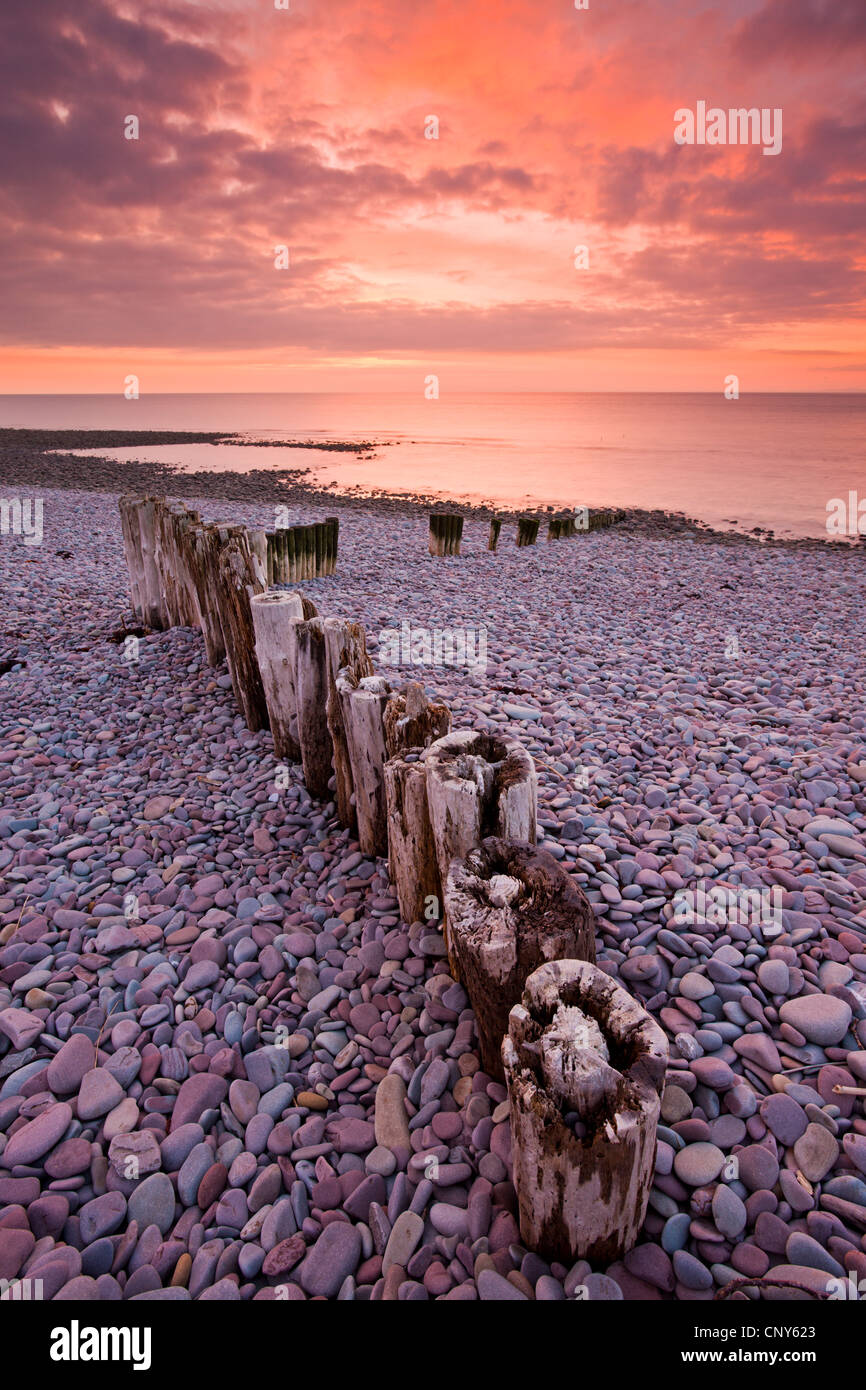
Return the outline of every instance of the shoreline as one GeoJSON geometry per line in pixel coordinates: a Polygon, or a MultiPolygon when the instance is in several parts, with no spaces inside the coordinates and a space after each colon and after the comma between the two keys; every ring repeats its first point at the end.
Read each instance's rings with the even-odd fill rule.
{"type": "MultiPolygon", "coordinates": [[[[233,433],[196,431],[43,430],[0,428],[0,488],[36,486],[59,490],[115,494],[157,492],[186,499],[222,500],[234,504],[319,506],[398,516],[415,516],[446,508],[453,513],[486,521],[495,516],[513,522],[522,515],[545,516],[561,514],[562,510],[546,504],[519,507],[444,498],[433,493],[316,485],[307,480],[310,469],[253,470],[241,474],[230,470],[187,472],[145,459],[120,462],[109,455],[83,459],[65,450],[76,448],[126,448],[191,443],[229,444],[244,447],[284,447],[348,453],[388,446],[378,442],[318,441],[270,441],[260,445],[233,433]]],[[[616,524],[617,532],[661,538],[686,535],[697,541],[823,552],[861,554],[866,537],[834,540],[809,537],[779,537],[766,528],[720,530],[683,513],[662,509],[624,508],[625,518],[616,524]]]]}

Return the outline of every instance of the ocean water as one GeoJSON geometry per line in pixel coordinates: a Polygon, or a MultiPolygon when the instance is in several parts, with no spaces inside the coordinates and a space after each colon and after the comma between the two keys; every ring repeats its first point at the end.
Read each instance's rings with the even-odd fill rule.
{"type": "MultiPolygon", "coordinates": [[[[151,447],[117,451],[119,458],[153,458],[184,469],[310,468],[313,481],[354,489],[416,492],[503,505],[620,506],[677,510],[716,527],[766,528],[781,536],[826,536],[828,504],[853,492],[866,502],[866,394],[755,394],[729,402],[720,394],[611,394],[521,393],[442,396],[430,401],[421,394],[153,394],[129,402],[121,396],[0,396],[0,425],[50,428],[214,430],[240,433],[250,440],[377,441],[370,457],[310,450],[200,445],[151,447]]],[[[86,457],[81,458],[81,485],[86,487],[86,457]]]]}

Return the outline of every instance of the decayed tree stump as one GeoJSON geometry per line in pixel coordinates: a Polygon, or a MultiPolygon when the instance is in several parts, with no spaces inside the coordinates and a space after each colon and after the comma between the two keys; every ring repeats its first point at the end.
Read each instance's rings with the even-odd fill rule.
{"type": "Polygon", "coordinates": [[[482,1064],[488,1075],[501,1081],[504,1077],[501,1050],[511,1008],[520,1001],[525,981],[536,968],[547,961],[573,959],[595,962],[594,912],[578,884],[548,852],[490,836],[462,860],[452,861],[443,893],[450,945],[459,965],[459,975],[468,992],[476,1018],[482,1064]]]}
{"type": "Polygon", "coordinates": [[[517,546],[521,548],[527,546],[535,545],[537,539],[540,523],[538,518],[520,518],[518,522],[517,542],[517,546]]]}
{"type": "Polygon", "coordinates": [[[384,766],[389,874],[396,890],[402,919],[410,924],[421,919],[427,900],[433,896],[441,901],[441,886],[427,799],[427,778],[423,750],[450,730],[450,711],[443,703],[429,702],[421,684],[409,681],[401,694],[392,694],[385,708],[383,719],[387,759],[384,766]]]}
{"type": "Polygon", "coordinates": [[[230,538],[219,550],[218,561],[220,622],[226,646],[226,657],[235,697],[249,729],[254,731],[267,727],[268,719],[266,700],[255,652],[255,639],[250,602],[253,595],[265,589],[265,578],[258,559],[251,550],[247,536],[242,528],[241,535],[230,538]]]}
{"type": "Polygon", "coordinates": [[[295,668],[296,652],[290,629],[305,618],[303,597],[295,592],[270,591],[252,596],[251,613],[255,635],[255,649],[265,695],[276,757],[299,761],[301,753],[298,735],[295,668]]]}
{"type": "Polygon", "coordinates": [[[441,514],[433,513],[429,519],[429,553],[436,556],[455,555],[460,554],[460,550],[463,527],[463,515],[441,514]]]}
{"type": "MultiPolygon", "coordinates": [[[[431,744],[425,758],[428,804],[436,852],[440,884],[445,885],[452,860],[464,858],[490,834],[519,843],[534,845],[537,838],[537,777],[533,760],[519,743],[471,730],[457,730],[431,744]]],[[[443,930],[452,970],[458,972],[458,963],[451,949],[447,917],[443,919],[443,930]]]]}
{"type": "Polygon", "coordinates": [[[512,1008],[502,1053],[510,1101],[514,1182],[518,1196],[521,1238],[528,1248],[567,1265],[582,1257],[603,1267],[633,1248],[643,1224],[653,1177],[657,1125],[668,1054],[666,1035],[648,1013],[605,973],[590,963],[571,960],[543,964],[528,978],[521,1003],[512,1008]]]}
{"type": "Polygon", "coordinates": [[[359,679],[347,668],[338,674],[336,682],[351,769],[360,848],[364,854],[386,855],[388,846],[384,782],[385,746],[383,715],[391,688],[383,677],[367,676],[359,679]]]}
{"type": "Polygon", "coordinates": [[[497,550],[497,545],[500,534],[502,523],[501,519],[493,518],[490,523],[488,542],[488,550],[493,551],[497,550]]]}
{"type": "Polygon", "coordinates": [[[328,785],[332,769],[332,745],[327,719],[328,671],[324,624],[319,616],[292,623],[292,634],[296,649],[296,663],[295,667],[298,737],[305,784],[311,795],[325,802],[330,794],[328,785]]]}
{"type": "Polygon", "coordinates": [[[345,669],[354,683],[373,674],[373,664],[367,653],[365,632],[361,625],[328,616],[324,623],[328,678],[328,690],[326,716],[332,743],[337,812],[340,823],[355,834],[357,830],[357,816],[354,798],[354,784],[347,737],[343,719],[342,707],[336,685],[338,674],[345,669]]]}

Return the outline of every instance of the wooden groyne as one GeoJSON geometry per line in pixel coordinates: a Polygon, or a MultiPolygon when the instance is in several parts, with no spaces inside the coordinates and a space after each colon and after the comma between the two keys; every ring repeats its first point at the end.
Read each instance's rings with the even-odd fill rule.
{"type": "MultiPolygon", "coordinates": [[[[473,1006],[484,1069],[509,1089],[522,1240],[545,1256],[569,1262],[583,1256],[609,1262],[635,1245],[646,1213],[667,1047],[663,1033],[632,997],[595,966],[594,911],[577,884],[549,854],[537,849],[537,772],[532,756],[517,742],[473,728],[452,729],[450,710],[413,680],[396,690],[372,666],[362,625],[322,614],[307,596],[272,585],[335,572],[337,520],[265,533],[240,526],[202,523],[198,513],[162,497],[124,497],[119,502],[132,603],[142,622],[155,631],[175,626],[200,627],[210,665],[226,660],[237,705],[251,731],[270,727],[276,757],[300,764],[307,789],[319,801],[333,800],[337,817],[368,855],[386,857],[404,921],[440,924],[453,976],[464,983],[473,1006]]],[[[430,521],[431,553],[459,555],[464,518],[437,514],[430,521]]],[[[539,519],[519,520],[518,545],[536,544],[539,519]]]]}

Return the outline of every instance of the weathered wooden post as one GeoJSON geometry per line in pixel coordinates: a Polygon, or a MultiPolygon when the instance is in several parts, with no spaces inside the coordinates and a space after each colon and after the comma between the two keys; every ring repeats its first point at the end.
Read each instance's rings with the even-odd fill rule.
{"type": "Polygon", "coordinates": [[[634,1247],[644,1221],[653,1174],[657,1124],[668,1053],[666,1035],[650,1015],[604,972],[588,962],[564,960],[541,965],[527,980],[522,1001],[512,1009],[502,1051],[511,1112],[513,1175],[518,1197],[521,1238],[528,1248],[567,1265],[580,1258],[604,1267],[634,1247]]]}
{"type": "Polygon", "coordinates": [[[226,646],[220,614],[219,591],[218,556],[222,543],[218,526],[198,524],[189,529],[186,539],[188,564],[197,599],[201,630],[204,638],[206,659],[211,668],[218,665],[226,656],[226,646]]]}
{"type": "Polygon", "coordinates": [[[401,694],[392,694],[385,708],[383,719],[387,759],[384,767],[389,873],[396,890],[402,919],[409,924],[421,920],[426,902],[431,897],[441,898],[441,887],[427,799],[427,780],[423,750],[450,730],[450,712],[445,704],[428,702],[422,685],[410,680],[401,694]]]}
{"type": "Polygon", "coordinates": [[[535,545],[537,538],[540,523],[538,518],[525,518],[518,519],[517,546],[521,548],[527,546],[535,545]]]}
{"type": "Polygon", "coordinates": [[[437,556],[460,555],[463,526],[463,515],[433,513],[429,518],[429,554],[437,556]]]}
{"type": "Polygon", "coordinates": [[[162,630],[170,625],[170,619],[164,605],[162,579],[159,564],[159,545],[158,526],[159,508],[165,504],[165,497],[146,496],[138,498],[126,496],[119,501],[125,550],[130,576],[130,582],[133,602],[139,610],[143,623],[155,630],[162,630]]]}
{"type": "Polygon", "coordinates": [[[496,551],[502,524],[501,518],[493,518],[490,523],[488,542],[488,551],[496,551]]]}
{"type": "Polygon", "coordinates": [[[354,834],[358,831],[351,760],[341,704],[336,684],[338,675],[345,670],[353,684],[373,674],[373,664],[367,653],[365,632],[362,625],[327,616],[324,623],[328,676],[328,690],[326,716],[332,742],[337,812],[341,824],[354,834]]]}
{"type": "Polygon", "coordinates": [[[250,604],[253,594],[265,591],[265,577],[259,560],[250,547],[248,535],[243,528],[231,528],[236,533],[219,548],[218,560],[220,622],[226,646],[226,657],[235,697],[249,729],[255,731],[267,726],[268,720],[266,700],[255,652],[255,637],[250,604]]]}
{"type": "Polygon", "coordinates": [[[334,516],[326,518],[326,524],[328,528],[327,545],[327,565],[325,573],[329,575],[336,572],[338,553],[339,529],[339,517],[334,516]]]}
{"type": "Polygon", "coordinates": [[[388,850],[386,809],[384,783],[385,745],[383,713],[392,688],[383,677],[367,676],[358,680],[350,668],[346,668],[336,677],[336,690],[340,703],[353,782],[359,844],[364,854],[386,855],[388,850]]]}
{"type": "Polygon", "coordinates": [[[428,548],[431,556],[440,556],[444,554],[445,534],[444,517],[440,514],[431,514],[429,518],[429,537],[428,548]]]}
{"type": "Polygon", "coordinates": [[[323,802],[329,797],[328,785],[332,769],[332,745],[327,719],[328,671],[323,619],[312,617],[292,624],[293,639],[296,644],[296,689],[298,734],[305,785],[312,795],[323,802]]]}
{"type": "MultiPolygon", "coordinates": [[[[519,743],[471,730],[454,731],[432,744],[425,757],[429,814],[436,850],[440,884],[445,885],[452,860],[463,858],[489,834],[519,843],[534,845],[537,838],[537,776],[532,758],[519,743]]],[[[450,943],[447,919],[443,920],[443,930],[453,971],[458,968],[450,943]]]]}
{"type": "Polygon", "coordinates": [[[295,761],[300,760],[300,747],[297,735],[297,708],[294,667],[296,656],[291,630],[293,625],[312,615],[305,613],[302,596],[294,592],[269,591],[251,597],[251,613],[255,636],[255,649],[267,705],[275,755],[295,761]]]}
{"type": "Polygon", "coordinates": [[[595,962],[594,912],[576,881],[546,851],[489,836],[463,859],[452,861],[444,889],[444,904],[450,943],[475,1014],[482,1064],[488,1075],[501,1081],[504,1076],[501,1052],[511,1007],[519,1002],[527,977],[546,961],[569,959],[595,962]]]}
{"type": "Polygon", "coordinates": [[[118,499],[123,543],[130,584],[130,597],[134,612],[143,620],[145,619],[146,596],[144,581],[144,566],[141,543],[141,535],[138,517],[138,509],[141,499],[135,496],[125,495],[118,499]]]}
{"type": "Polygon", "coordinates": [[[549,519],[547,541],[563,538],[573,537],[576,533],[575,521],[573,516],[554,516],[549,519]]]}
{"type": "MultiPolygon", "coordinates": [[[[173,504],[161,499],[154,506],[154,534],[156,549],[155,561],[159,575],[162,604],[168,627],[184,625],[183,602],[178,573],[179,568],[173,529],[173,515],[178,504],[173,504]]],[[[186,511],[181,505],[179,510],[186,511]]]]}

